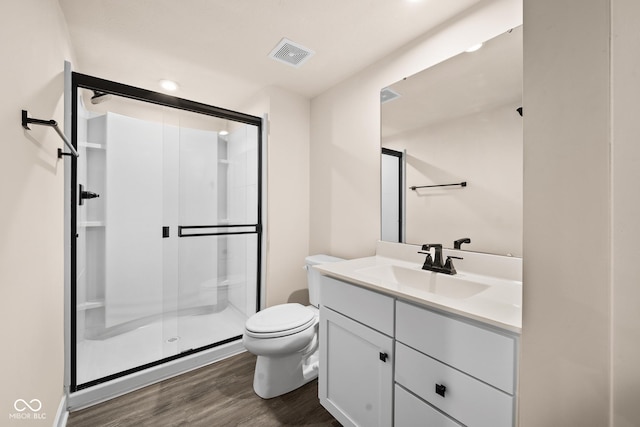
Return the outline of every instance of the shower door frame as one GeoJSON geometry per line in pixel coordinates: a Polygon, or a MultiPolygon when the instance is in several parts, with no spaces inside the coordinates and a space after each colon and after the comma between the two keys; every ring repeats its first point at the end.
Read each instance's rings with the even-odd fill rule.
{"type": "MultiPolygon", "coordinates": [[[[398,211],[397,222],[398,243],[404,243],[406,231],[405,229],[406,221],[405,215],[406,185],[405,173],[406,175],[406,150],[400,151],[382,147],[381,150],[381,170],[384,170],[384,156],[392,157],[397,159],[398,176],[397,177],[398,181],[397,192],[397,198],[396,202],[398,211]]],[[[383,211],[384,209],[384,196],[382,193],[384,186],[382,181],[383,177],[383,173],[381,173],[381,204],[380,210],[381,216],[381,239],[383,239],[384,219],[383,211]]]]}
{"type": "MultiPolygon", "coordinates": [[[[77,128],[78,124],[78,89],[94,90],[135,100],[234,121],[257,127],[257,199],[257,224],[252,224],[219,226],[220,228],[253,227],[251,231],[217,231],[199,235],[215,235],[256,234],[257,240],[256,311],[261,310],[262,298],[262,285],[264,277],[263,267],[264,257],[263,249],[264,245],[263,176],[264,167],[263,148],[266,117],[262,118],[165,94],[123,84],[71,71],[71,125],[72,131],[71,140],[73,147],[78,148],[77,128]]],[[[68,378],[68,393],[74,393],[87,390],[104,383],[190,356],[227,344],[241,341],[242,335],[233,337],[201,347],[189,350],[139,366],[82,384],[77,384],[77,329],[77,245],[76,240],[77,232],[78,179],[77,175],[78,167],[76,158],[72,156],[69,199],[70,233],[70,255],[69,259],[70,295],[69,308],[70,324],[68,341],[70,358],[68,378]]],[[[194,228],[180,226],[180,237],[187,237],[194,234],[183,234],[182,229],[194,228]]],[[[173,374],[178,373],[174,367],[173,374]]]]}

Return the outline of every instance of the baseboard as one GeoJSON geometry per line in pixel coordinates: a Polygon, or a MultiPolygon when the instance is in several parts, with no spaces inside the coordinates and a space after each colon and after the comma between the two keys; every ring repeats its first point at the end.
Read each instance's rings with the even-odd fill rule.
{"type": "Polygon", "coordinates": [[[56,413],[56,415],[52,425],[54,427],[66,427],[67,422],[69,413],[67,410],[67,397],[65,393],[62,397],[56,413]]]}

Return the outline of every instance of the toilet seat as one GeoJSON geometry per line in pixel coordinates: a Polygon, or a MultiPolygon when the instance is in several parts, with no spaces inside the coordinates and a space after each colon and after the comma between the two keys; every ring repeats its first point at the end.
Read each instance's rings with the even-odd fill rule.
{"type": "Polygon", "coordinates": [[[314,325],[317,321],[316,315],[313,311],[298,303],[288,303],[270,307],[255,314],[248,319],[245,326],[245,331],[246,335],[256,338],[272,338],[290,335],[300,332],[314,325]]]}

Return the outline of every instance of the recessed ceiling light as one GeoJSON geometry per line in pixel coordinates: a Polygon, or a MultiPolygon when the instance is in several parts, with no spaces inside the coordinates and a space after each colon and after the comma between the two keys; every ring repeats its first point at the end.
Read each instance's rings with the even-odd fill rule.
{"type": "Polygon", "coordinates": [[[468,53],[474,52],[480,49],[483,45],[483,43],[480,43],[473,45],[467,49],[464,51],[468,53]]]}
{"type": "Polygon", "coordinates": [[[224,136],[229,134],[229,132],[225,130],[221,130],[219,133],[219,135],[224,136]]]}
{"type": "Polygon", "coordinates": [[[161,80],[160,82],[160,86],[164,89],[168,91],[174,91],[178,89],[178,85],[176,82],[169,80],[161,80]]]}

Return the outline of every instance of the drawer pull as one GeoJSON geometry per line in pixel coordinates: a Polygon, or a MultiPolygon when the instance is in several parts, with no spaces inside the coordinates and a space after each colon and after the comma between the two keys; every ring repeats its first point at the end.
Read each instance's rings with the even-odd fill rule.
{"type": "Polygon", "coordinates": [[[439,396],[445,397],[446,387],[445,385],[436,384],[435,386],[435,390],[436,394],[441,395],[439,396]]]}
{"type": "Polygon", "coordinates": [[[384,362],[386,363],[386,362],[388,358],[388,354],[386,353],[380,352],[379,355],[379,359],[384,362]]]}

